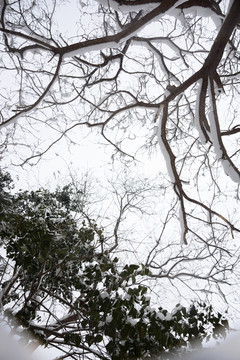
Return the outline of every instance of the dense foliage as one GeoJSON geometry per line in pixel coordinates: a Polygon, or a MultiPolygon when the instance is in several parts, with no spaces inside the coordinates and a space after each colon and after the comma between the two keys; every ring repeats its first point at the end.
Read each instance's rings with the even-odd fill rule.
{"type": "Polygon", "coordinates": [[[109,251],[108,242],[103,232],[94,222],[88,219],[84,221],[76,200],[76,194],[71,186],[51,192],[43,189],[33,192],[19,192],[12,195],[11,180],[8,174],[0,173],[0,209],[1,269],[1,302],[3,318],[12,326],[21,331],[20,336],[27,335],[30,341],[50,347],[55,347],[63,353],[63,358],[84,359],[135,359],[153,357],[168,358],[170,354],[178,352],[191,347],[195,340],[201,341],[212,336],[218,338],[225,334],[228,324],[222,315],[214,313],[212,307],[205,304],[192,304],[188,309],[178,304],[171,313],[159,306],[153,309],[148,293],[148,288],[142,284],[142,280],[149,275],[149,269],[135,264],[122,264],[118,258],[109,251]]]}

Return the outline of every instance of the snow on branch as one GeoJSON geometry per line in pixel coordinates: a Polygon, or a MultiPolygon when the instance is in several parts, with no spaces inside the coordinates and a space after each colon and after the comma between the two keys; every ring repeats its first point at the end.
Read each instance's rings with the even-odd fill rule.
{"type": "Polygon", "coordinates": [[[160,5],[164,5],[168,3],[173,3],[174,8],[179,7],[184,3],[187,1],[185,0],[173,0],[175,1],[165,0],[160,1],[158,0],[130,0],[132,1],[126,0],[97,0],[101,5],[110,7],[116,11],[121,11],[126,13],[143,10],[144,11],[148,11],[148,12],[156,8],[159,4],[160,2],[160,5]]]}
{"type": "Polygon", "coordinates": [[[165,134],[166,129],[165,128],[165,122],[164,117],[166,113],[165,111],[164,113],[164,109],[166,109],[166,105],[161,105],[157,113],[157,116],[159,116],[158,133],[157,132],[158,138],[158,142],[162,153],[164,157],[168,173],[171,181],[174,185],[175,181],[175,175],[173,169],[173,164],[175,160],[170,154],[168,150],[169,150],[169,145],[167,148],[166,144],[166,140],[167,142],[164,132],[165,134]]]}
{"type": "Polygon", "coordinates": [[[142,10],[147,10],[147,11],[151,10],[155,8],[159,5],[159,0],[142,1],[142,0],[131,1],[117,0],[97,0],[100,4],[104,6],[108,6],[115,10],[115,11],[130,12],[142,10]]]}
{"type": "Polygon", "coordinates": [[[167,104],[160,106],[155,117],[159,117],[158,134],[158,142],[162,153],[164,157],[168,173],[172,182],[174,190],[178,197],[180,201],[179,219],[180,221],[182,242],[187,245],[186,237],[188,230],[186,215],[184,204],[184,193],[182,188],[182,184],[176,169],[175,162],[175,156],[172,151],[170,146],[168,143],[166,136],[166,125],[168,114],[168,108],[167,104]]]}
{"type": "Polygon", "coordinates": [[[198,82],[198,87],[196,100],[195,113],[195,125],[198,131],[200,140],[203,144],[207,143],[209,139],[205,125],[207,122],[205,115],[205,107],[206,91],[206,87],[205,83],[206,83],[205,79],[201,78],[198,82]]]}
{"type": "Polygon", "coordinates": [[[141,30],[148,24],[154,20],[158,19],[171,9],[173,9],[183,1],[170,0],[166,0],[162,2],[157,7],[150,11],[146,14],[136,21],[131,23],[123,30],[115,34],[94,39],[87,40],[82,42],[75,43],[58,49],[58,53],[64,56],[75,56],[81,54],[82,50],[87,48],[87,51],[91,51],[98,50],[106,48],[112,48],[117,47],[119,43],[126,41],[135,35],[141,30]]]}
{"type": "MultiPolygon", "coordinates": [[[[216,216],[228,225],[230,226],[232,232],[234,230],[239,232],[240,230],[234,227],[226,218],[203,203],[188,196],[183,189],[181,180],[177,171],[175,161],[176,158],[168,142],[166,132],[167,131],[166,126],[168,115],[168,102],[167,100],[171,95],[166,94],[166,98],[162,102],[155,116],[155,122],[159,117],[158,134],[158,142],[166,163],[167,170],[173,185],[174,190],[178,197],[180,203],[179,214],[179,218],[181,229],[181,237],[184,244],[187,244],[186,236],[189,230],[187,219],[187,214],[185,210],[184,200],[188,201],[199,206],[210,214],[216,216]]],[[[222,142],[216,107],[215,96],[214,80],[210,78],[210,84],[209,86],[211,109],[209,116],[210,124],[210,132],[205,132],[210,135],[217,156],[222,162],[225,172],[236,182],[240,182],[240,173],[227,154],[226,150],[222,142]]],[[[197,100],[197,110],[201,113],[201,96],[204,103],[206,97],[207,83],[203,83],[205,79],[200,81],[197,100]]],[[[205,138],[202,130],[202,126],[206,127],[203,129],[209,128],[208,122],[203,118],[206,124],[200,123],[200,117],[198,117],[199,122],[197,125],[201,132],[201,137],[205,138]]]]}
{"type": "Polygon", "coordinates": [[[221,136],[221,132],[219,123],[217,110],[215,97],[214,80],[209,76],[209,92],[210,110],[208,115],[210,124],[210,135],[211,139],[217,159],[221,161],[222,165],[227,176],[229,176],[235,183],[240,183],[240,172],[230,158],[223,143],[221,136]]]}

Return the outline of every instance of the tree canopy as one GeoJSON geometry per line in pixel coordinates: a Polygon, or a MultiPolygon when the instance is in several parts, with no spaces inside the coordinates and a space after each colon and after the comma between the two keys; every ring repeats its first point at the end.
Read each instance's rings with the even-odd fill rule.
{"type": "Polygon", "coordinates": [[[87,224],[78,220],[74,194],[66,187],[53,193],[42,189],[35,192],[22,192],[12,195],[9,191],[10,179],[8,175],[1,174],[0,236],[1,248],[1,290],[0,294],[1,304],[2,322],[6,322],[15,329],[15,334],[24,339],[25,343],[33,348],[42,345],[55,348],[61,351],[61,359],[131,359],[156,357],[166,358],[175,353],[182,352],[196,341],[200,342],[213,336],[217,338],[224,336],[228,326],[227,320],[219,313],[214,313],[212,307],[199,303],[193,303],[187,308],[179,304],[170,312],[159,306],[154,308],[148,295],[148,288],[142,284],[142,279],[149,275],[149,269],[143,265],[118,263],[118,258],[110,256],[103,230],[98,228],[94,222],[87,224]]]}
{"type": "Polygon", "coordinates": [[[15,165],[33,164],[63,138],[71,139],[71,134],[81,131],[82,126],[100,131],[102,136],[112,147],[113,153],[121,154],[128,159],[138,159],[137,149],[144,145],[148,150],[159,144],[164,157],[176,200],[175,208],[179,213],[183,243],[193,238],[204,236],[198,228],[206,227],[210,233],[217,230],[228,230],[229,235],[240,231],[230,208],[230,216],[220,209],[225,196],[230,196],[235,205],[235,196],[240,178],[238,140],[239,126],[238,121],[239,111],[237,102],[239,77],[239,30],[240,12],[239,1],[222,0],[186,1],[168,0],[154,1],[92,1],[66,2],[46,1],[35,2],[29,1],[1,2],[1,74],[3,81],[1,96],[1,130],[6,139],[2,141],[2,152],[7,147],[9,157],[15,165]],[[130,143],[136,140],[133,149],[129,151],[130,143]],[[49,133],[40,132],[47,129],[49,133]],[[203,196],[207,191],[207,199],[203,196]]]}

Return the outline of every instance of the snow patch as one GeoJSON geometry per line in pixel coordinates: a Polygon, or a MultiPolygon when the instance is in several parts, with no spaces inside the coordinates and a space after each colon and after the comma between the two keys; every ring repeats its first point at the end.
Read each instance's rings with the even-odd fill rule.
{"type": "Polygon", "coordinates": [[[235,0],[229,0],[229,3],[226,15],[226,18],[231,9],[233,5],[234,1],[235,0]]]}
{"type": "Polygon", "coordinates": [[[240,178],[239,174],[234,168],[230,162],[226,159],[221,159],[222,165],[226,174],[231,178],[233,182],[240,183],[240,178]]]}
{"type": "Polygon", "coordinates": [[[66,52],[63,57],[63,59],[68,59],[66,58],[82,55],[87,52],[94,51],[98,51],[103,50],[107,48],[115,48],[119,46],[119,45],[117,42],[113,41],[106,41],[106,42],[98,44],[93,44],[87,45],[72,51],[66,52]]]}
{"type": "Polygon", "coordinates": [[[158,312],[156,316],[157,319],[164,320],[165,318],[165,316],[160,312],[158,312]]]}
{"type": "Polygon", "coordinates": [[[113,319],[112,315],[108,315],[106,318],[106,323],[111,323],[113,319]]]}
{"type": "Polygon", "coordinates": [[[105,291],[100,294],[100,295],[102,299],[109,298],[109,294],[105,291]]]}
{"type": "Polygon", "coordinates": [[[209,111],[208,115],[210,126],[210,134],[211,138],[214,148],[215,153],[218,160],[220,160],[223,156],[223,152],[222,150],[218,139],[217,128],[216,124],[213,110],[212,110],[210,111],[209,111]]]}
{"type": "Polygon", "coordinates": [[[171,321],[172,320],[172,316],[169,312],[165,317],[166,322],[167,321],[171,321]]]}
{"type": "Polygon", "coordinates": [[[133,326],[135,326],[137,324],[138,320],[139,319],[135,319],[129,316],[128,315],[126,322],[133,326]]]}

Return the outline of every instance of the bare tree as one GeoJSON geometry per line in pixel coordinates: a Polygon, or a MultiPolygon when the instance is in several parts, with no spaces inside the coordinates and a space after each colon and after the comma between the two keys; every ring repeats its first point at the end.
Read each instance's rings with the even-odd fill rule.
{"type": "MultiPolygon", "coordinates": [[[[239,204],[239,109],[238,105],[239,87],[239,44],[240,4],[238,0],[231,1],[223,0],[182,1],[172,0],[72,1],[68,3],[59,1],[20,1],[12,2],[4,0],[1,6],[1,25],[0,66],[2,83],[0,96],[2,144],[2,156],[6,164],[5,149],[10,161],[21,166],[36,163],[58,142],[65,138],[71,143],[71,135],[86,127],[100,132],[105,141],[112,146],[113,154],[122,154],[125,158],[138,159],[138,148],[151,150],[160,145],[170,179],[158,177],[163,184],[165,203],[164,213],[159,212],[159,225],[143,261],[151,268],[153,276],[172,281],[177,278],[182,283],[192,276],[204,284],[192,289],[226,294],[225,288],[233,285],[238,277],[239,247],[234,236],[238,237],[240,226],[237,211],[239,204]],[[179,249],[179,219],[180,219],[182,243],[190,246],[179,249]],[[134,151],[129,151],[130,142],[134,143],[134,151]],[[234,268],[236,278],[230,277],[234,268]],[[213,280],[215,286],[214,291],[211,285],[213,280]]],[[[120,214],[115,223],[115,245],[119,244],[116,236],[121,218],[121,212],[128,207],[129,195],[118,194],[120,214]]],[[[165,171],[165,167],[159,164],[159,170],[165,171]]]]}
{"type": "Polygon", "coordinates": [[[83,125],[98,128],[105,140],[111,144],[116,151],[134,158],[135,154],[129,154],[126,140],[139,133],[139,126],[145,126],[145,138],[149,140],[149,147],[159,143],[165,158],[172,185],[178,201],[183,241],[187,244],[187,236],[196,235],[192,222],[196,221],[213,226],[215,219],[232,232],[239,231],[234,222],[223,213],[215,210],[214,203],[224,191],[221,183],[227,181],[221,169],[235,182],[239,184],[238,117],[238,108],[235,100],[238,94],[238,56],[240,9],[239,1],[145,1],[126,1],[63,3],[41,1],[37,4],[31,1],[3,2],[1,9],[1,71],[4,81],[1,93],[1,128],[4,135],[2,145],[16,149],[19,155],[18,164],[22,165],[39,158],[60,140],[83,125]],[[79,12],[72,22],[64,18],[66,9],[79,12]],[[39,138],[38,133],[42,126],[50,130],[46,140],[39,138]],[[202,192],[207,182],[209,191],[209,199],[202,199],[202,192]],[[27,138],[22,142],[23,134],[27,130],[27,138]]]}

